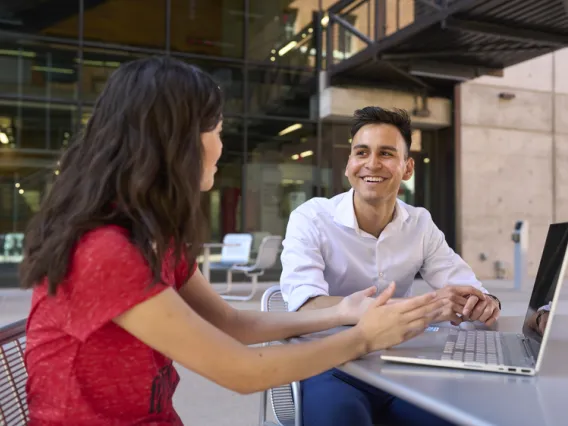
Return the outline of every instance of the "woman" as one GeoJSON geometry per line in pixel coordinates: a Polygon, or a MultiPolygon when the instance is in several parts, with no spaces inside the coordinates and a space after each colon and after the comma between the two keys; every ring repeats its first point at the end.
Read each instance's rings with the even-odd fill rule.
{"type": "Polygon", "coordinates": [[[35,287],[27,329],[26,365],[29,375],[27,391],[31,424],[128,425],[144,423],[182,425],[172,406],[172,396],[179,379],[171,360],[225,387],[241,393],[250,393],[309,377],[364,354],[396,344],[422,331],[441,304],[431,294],[386,305],[394,290],[393,284],[375,300],[372,288],[349,297],[333,308],[295,314],[236,311],[215,293],[197,269],[194,260],[201,243],[200,192],[211,189],[221,151],[222,95],[213,80],[200,70],[170,58],[153,58],[126,63],[109,78],[83,134],[61,159],[60,173],[27,232],[20,279],[25,288],[35,287]],[[345,324],[358,325],[325,339],[303,344],[252,348],[247,345],[318,331],[345,324]]]}

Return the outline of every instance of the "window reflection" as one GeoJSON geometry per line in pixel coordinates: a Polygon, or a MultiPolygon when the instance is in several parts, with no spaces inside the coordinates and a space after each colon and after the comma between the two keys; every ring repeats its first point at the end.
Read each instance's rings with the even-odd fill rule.
{"type": "Polygon", "coordinates": [[[204,213],[209,222],[209,241],[221,241],[226,233],[241,232],[241,210],[242,194],[241,189],[243,165],[243,120],[225,117],[223,124],[223,153],[217,164],[218,168],[213,189],[203,194],[203,207],[204,213]]]}
{"type": "MultiPolygon", "coordinates": [[[[106,42],[127,45],[156,48],[165,48],[166,36],[166,4],[165,0],[117,0],[107,0],[90,2],[85,1],[84,36],[85,40],[96,42],[106,42]]],[[[76,15],[73,19],[58,22],[58,28],[65,28],[78,25],[76,15]]]]}
{"type": "Polygon", "coordinates": [[[69,45],[54,46],[48,43],[22,39],[14,35],[2,35],[0,39],[0,66],[2,70],[0,74],[0,92],[14,96],[24,96],[53,99],[77,99],[78,89],[78,59],[77,46],[69,45]]]}
{"type": "Polygon", "coordinates": [[[201,1],[171,0],[171,51],[217,56],[236,57],[243,57],[244,5],[243,0],[201,1]]]}
{"type": "Polygon", "coordinates": [[[290,212],[303,202],[315,196],[315,177],[318,172],[316,165],[316,133],[315,125],[311,123],[274,120],[252,120],[249,130],[246,184],[246,200],[245,227],[247,231],[263,231],[278,235],[284,235],[290,212]]]}

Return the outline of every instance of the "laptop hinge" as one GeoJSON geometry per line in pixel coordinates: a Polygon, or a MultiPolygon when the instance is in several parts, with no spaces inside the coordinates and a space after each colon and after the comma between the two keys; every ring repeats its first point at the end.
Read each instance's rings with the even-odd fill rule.
{"type": "Polygon", "coordinates": [[[533,365],[537,363],[536,362],[528,337],[523,336],[521,340],[523,343],[524,347],[529,359],[532,361],[533,365]]]}

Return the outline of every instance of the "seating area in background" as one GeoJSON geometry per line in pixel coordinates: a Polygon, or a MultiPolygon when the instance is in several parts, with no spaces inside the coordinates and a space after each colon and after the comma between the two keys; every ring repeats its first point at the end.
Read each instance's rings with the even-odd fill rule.
{"type": "Polygon", "coordinates": [[[222,243],[210,243],[204,244],[204,252],[202,266],[203,275],[210,281],[210,271],[226,271],[226,279],[227,287],[219,293],[225,300],[246,301],[250,300],[257,294],[258,278],[275,265],[278,259],[282,242],[282,237],[263,232],[255,233],[230,233],[225,235],[222,243]],[[245,295],[236,295],[232,293],[233,287],[233,273],[242,273],[251,280],[250,292],[245,295]],[[218,261],[212,262],[210,250],[213,248],[221,248],[221,254],[218,261]]]}
{"type": "Polygon", "coordinates": [[[26,344],[25,327],[26,321],[25,319],[1,328],[0,329],[0,426],[20,426],[27,423],[28,413],[25,385],[26,387],[27,374],[24,363],[24,352],[26,344]]]}

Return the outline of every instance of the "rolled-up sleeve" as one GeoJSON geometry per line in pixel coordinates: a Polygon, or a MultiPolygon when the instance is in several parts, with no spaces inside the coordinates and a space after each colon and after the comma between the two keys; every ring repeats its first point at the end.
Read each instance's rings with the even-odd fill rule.
{"type": "Polygon", "coordinates": [[[424,262],[420,272],[424,280],[432,287],[436,289],[442,288],[448,285],[470,285],[479,289],[484,293],[488,293],[471,268],[463,259],[448,246],[443,233],[430,218],[430,223],[425,234],[424,249],[424,262]]]}
{"type": "Polygon", "coordinates": [[[294,211],[290,216],[283,245],[283,250],[281,255],[282,269],[280,284],[284,300],[288,303],[288,311],[296,311],[309,299],[316,296],[329,295],[329,287],[324,278],[324,270],[325,266],[321,250],[322,244],[321,235],[314,220],[307,217],[302,212],[294,211]]]}

